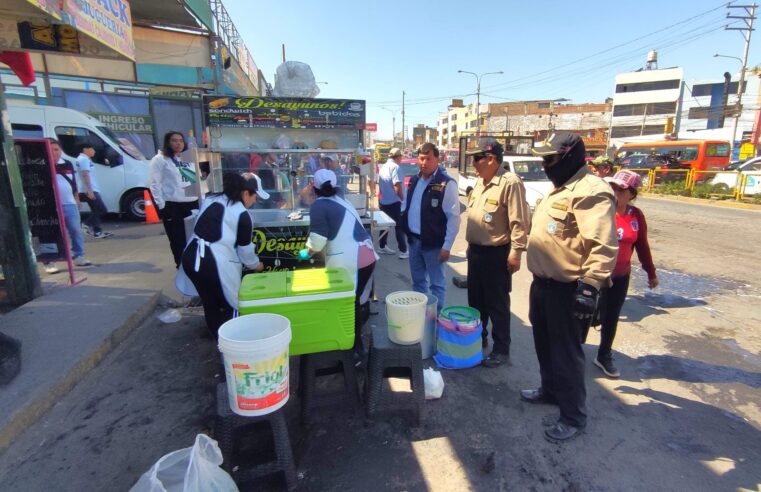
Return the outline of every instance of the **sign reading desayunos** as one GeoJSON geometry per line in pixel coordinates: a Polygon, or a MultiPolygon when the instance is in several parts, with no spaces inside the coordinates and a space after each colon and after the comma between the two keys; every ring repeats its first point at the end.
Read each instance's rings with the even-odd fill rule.
{"type": "Polygon", "coordinates": [[[204,109],[207,125],[213,127],[268,128],[330,128],[365,129],[365,100],[347,100],[300,98],[233,97],[217,96],[204,96],[204,109]]]}

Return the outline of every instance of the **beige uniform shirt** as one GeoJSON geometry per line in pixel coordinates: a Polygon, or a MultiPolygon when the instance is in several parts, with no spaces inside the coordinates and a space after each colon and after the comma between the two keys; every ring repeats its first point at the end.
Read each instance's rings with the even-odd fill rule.
{"type": "Polygon", "coordinates": [[[594,175],[584,166],[564,185],[551,191],[536,208],[533,219],[528,247],[527,261],[528,269],[537,277],[564,282],[570,282],[583,278],[585,282],[597,288],[608,285],[611,272],[614,267],[618,248],[615,224],[615,204],[612,190],[608,184],[594,175]]]}
{"type": "Polygon", "coordinates": [[[469,198],[467,210],[467,218],[466,239],[468,243],[484,246],[498,246],[510,244],[512,250],[525,251],[527,246],[527,235],[529,224],[529,214],[525,196],[525,188],[519,177],[511,172],[507,172],[501,167],[489,183],[484,184],[483,179],[479,178],[469,198]]]}

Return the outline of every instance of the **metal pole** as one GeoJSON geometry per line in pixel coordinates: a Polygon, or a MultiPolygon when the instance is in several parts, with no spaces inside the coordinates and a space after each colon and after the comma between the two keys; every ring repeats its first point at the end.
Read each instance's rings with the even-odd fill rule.
{"type": "Polygon", "coordinates": [[[402,112],[401,110],[402,118],[402,143],[401,145],[403,153],[405,150],[406,135],[405,128],[405,91],[402,91],[402,112]]]}
{"type": "Polygon", "coordinates": [[[742,101],[743,87],[745,79],[745,74],[747,67],[747,62],[751,37],[753,29],[753,22],[755,19],[755,13],[757,5],[755,3],[749,6],[734,6],[730,4],[727,8],[743,8],[747,15],[745,16],[732,16],[727,13],[727,18],[735,18],[745,20],[747,28],[732,28],[726,27],[725,30],[737,30],[741,31],[746,42],[742,62],[742,67],[739,79],[737,94],[736,113],[733,124],[732,135],[732,139],[730,143],[730,156],[734,155],[734,149],[737,129],[741,115],[742,109],[742,101]],[[747,30],[747,36],[743,33],[747,30]]]}

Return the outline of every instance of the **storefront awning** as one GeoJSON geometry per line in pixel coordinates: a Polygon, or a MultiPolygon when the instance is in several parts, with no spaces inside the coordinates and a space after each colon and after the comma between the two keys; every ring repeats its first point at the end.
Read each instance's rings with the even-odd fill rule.
{"type": "Polygon", "coordinates": [[[208,0],[130,0],[134,22],[145,24],[195,28],[205,28],[213,32],[213,24],[212,15],[208,0]]]}

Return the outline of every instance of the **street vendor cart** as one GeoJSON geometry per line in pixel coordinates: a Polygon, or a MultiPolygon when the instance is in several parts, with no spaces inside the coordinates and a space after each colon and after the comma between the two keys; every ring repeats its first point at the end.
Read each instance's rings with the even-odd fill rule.
{"type": "Polygon", "coordinates": [[[257,252],[267,271],[290,270],[320,266],[323,262],[319,257],[299,262],[298,253],[305,245],[309,231],[309,207],[314,200],[312,188],[313,176],[317,169],[328,166],[337,174],[346,199],[352,203],[360,214],[363,224],[371,231],[393,227],[394,223],[384,212],[368,209],[366,182],[370,164],[361,164],[364,151],[361,145],[365,122],[365,101],[328,99],[204,96],[204,114],[209,140],[208,158],[211,172],[208,185],[210,192],[219,192],[222,188],[222,175],[226,172],[254,172],[261,179],[264,190],[270,194],[270,199],[258,201],[250,211],[254,227],[253,239],[257,252]],[[360,176],[353,176],[352,167],[360,169],[360,176]]]}

